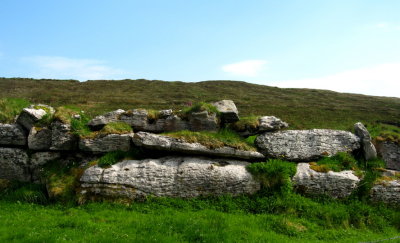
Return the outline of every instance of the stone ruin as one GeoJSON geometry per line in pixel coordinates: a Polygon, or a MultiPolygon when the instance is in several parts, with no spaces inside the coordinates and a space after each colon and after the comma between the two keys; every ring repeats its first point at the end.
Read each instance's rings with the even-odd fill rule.
{"type": "MultiPolygon", "coordinates": [[[[288,124],[275,116],[264,116],[259,118],[256,126],[237,128],[238,134],[245,136],[256,135],[255,145],[257,151],[248,151],[226,146],[210,148],[199,143],[192,143],[159,133],[185,130],[196,131],[216,131],[222,127],[240,120],[238,110],[232,100],[222,100],[213,104],[218,110],[218,114],[207,111],[192,112],[183,117],[171,110],[162,110],[152,117],[146,109],[134,109],[126,111],[120,109],[95,117],[86,124],[94,131],[99,131],[110,122],[122,122],[132,127],[133,132],[124,134],[107,134],[91,137],[79,137],[72,132],[70,124],[58,118],[46,126],[37,125],[42,118],[55,112],[53,108],[45,105],[30,106],[22,111],[13,124],[0,124],[0,179],[34,183],[46,183],[42,176],[43,166],[52,161],[66,164],[70,161],[78,161],[85,169],[80,179],[80,196],[87,199],[98,197],[135,199],[151,195],[187,198],[200,196],[253,194],[260,190],[260,183],[246,170],[246,166],[253,162],[264,162],[268,159],[275,158],[297,163],[297,172],[292,179],[294,186],[309,194],[324,194],[339,198],[349,196],[357,187],[361,180],[353,171],[330,172],[325,173],[314,171],[308,163],[326,156],[332,156],[339,152],[362,153],[365,159],[369,160],[377,157],[377,151],[366,128],[360,123],[355,123],[355,134],[345,131],[324,129],[302,130],[288,130],[288,124]],[[111,151],[129,151],[134,148],[139,148],[146,151],[147,158],[139,159],[125,160],[104,169],[97,165],[88,166],[90,162],[111,151]]],[[[371,190],[371,199],[400,206],[400,179],[375,184],[371,190]]],[[[378,149],[378,153],[387,163],[387,170],[383,173],[396,175],[400,169],[400,145],[385,141],[378,149]]],[[[71,119],[81,119],[78,115],[71,119]]]]}

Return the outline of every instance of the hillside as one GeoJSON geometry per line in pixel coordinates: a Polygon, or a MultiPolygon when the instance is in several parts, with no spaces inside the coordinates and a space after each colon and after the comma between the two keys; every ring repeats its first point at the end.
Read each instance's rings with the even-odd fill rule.
{"type": "Polygon", "coordinates": [[[0,78],[0,98],[11,97],[28,99],[32,103],[44,103],[54,106],[69,105],[76,106],[94,115],[120,108],[124,109],[141,108],[163,109],[168,108],[179,109],[189,102],[203,101],[207,102],[225,99],[231,99],[235,101],[241,116],[258,115],[274,115],[288,122],[292,128],[306,129],[311,128],[321,128],[350,129],[355,122],[360,121],[368,124],[377,121],[385,121],[398,122],[400,118],[400,99],[396,98],[369,96],[354,94],[339,93],[331,91],[308,89],[286,89],[234,81],[207,81],[194,83],[176,82],[169,82],[153,80],[128,80],[112,81],[102,80],[82,82],[71,80],[44,80],[13,78],[0,78]]]}

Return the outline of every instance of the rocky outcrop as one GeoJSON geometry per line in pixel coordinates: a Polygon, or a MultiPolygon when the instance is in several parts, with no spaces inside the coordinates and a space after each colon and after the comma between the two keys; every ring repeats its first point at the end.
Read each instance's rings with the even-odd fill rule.
{"type": "Polygon", "coordinates": [[[51,146],[52,138],[52,133],[50,129],[46,128],[36,127],[32,127],[29,133],[28,138],[28,145],[29,149],[34,150],[49,150],[51,146]]]}
{"type": "Polygon", "coordinates": [[[78,137],[75,135],[71,133],[71,127],[69,124],[65,124],[57,121],[57,122],[52,123],[51,130],[52,128],[52,134],[51,145],[50,150],[57,150],[61,151],[72,150],[72,151],[77,149],[78,143],[78,137]]]}
{"type": "Polygon", "coordinates": [[[222,100],[214,103],[213,104],[217,109],[220,114],[222,122],[225,123],[232,123],[240,120],[239,119],[238,111],[235,104],[232,100],[222,100]]]}
{"type": "Polygon", "coordinates": [[[194,112],[189,114],[189,120],[188,124],[191,131],[217,131],[219,128],[219,122],[216,114],[214,113],[210,113],[207,111],[202,111],[200,112],[194,112]]]}
{"type": "Polygon", "coordinates": [[[133,132],[132,134],[109,134],[93,138],[81,138],[79,142],[79,149],[83,151],[102,153],[106,152],[117,151],[129,151],[131,147],[131,140],[133,136],[133,132]]]}
{"type": "Polygon", "coordinates": [[[311,169],[309,163],[299,163],[297,166],[297,171],[295,175],[292,180],[294,184],[295,189],[299,192],[307,194],[323,194],[328,195],[335,198],[343,198],[349,196],[356,188],[361,179],[354,175],[353,171],[346,171],[336,172],[330,171],[326,173],[318,172],[311,169]]]}
{"type": "Polygon", "coordinates": [[[81,195],[87,198],[99,197],[136,199],[151,195],[159,197],[172,197],[189,198],[202,196],[231,194],[229,195],[253,194],[259,190],[260,185],[245,168],[248,163],[244,162],[219,159],[210,159],[191,157],[165,157],[158,159],[132,160],[124,161],[111,166],[110,168],[102,168],[95,166],[88,168],[81,177],[81,195]]]}
{"type": "Polygon", "coordinates": [[[28,131],[34,126],[34,124],[44,117],[47,113],[52,114],[54,113],[54,109],[52,107],[45,105],[40,105],[32,105],[28,108],[24,108],[18,117],[16,122],[21,125],[28,131]]]}
{"type": "Polygon", "coordinates": [[[359,137],[364,159],[368,161],[369,160],[377,158],[377,153],[375,147],[371,141],[371,137],[368,131],[365,127],[361,122],[359,122],[354,125],[355,134],[359,137]]]}
{"type": "Polygon", "coordinates": [[[88,122],[88,126],[93,130],[96,131],[101,129],[107,124],[111,122],[115,122],[119,121],[120,115],[124,113],[125,111],[121,109],[117,109],[119,110],[112,111],[107,113],[103,115],[97,116],[88,122]]]}
{"type": "Polygon", "coordinates": [[[379,154],[386,163],[386,168],[395,170],[400,171],[400,145],[394,142],[388,141],[383,141],[385,142],[380,142],[378,146],[377,146],[379,154]]]}
{"type": "Polygon", "coordinates": [[[254,143],[265,156],[274,158],[278,158],[290,161],[310,161],[319,159],[325,156],[329,156],[334,155],[339,152],[351,152],[359,148],[360,148],[359,138],[350,132],[324,129],[315,129],[311,130],[291,130],[268,133],[268,132],[258,136],[254,143]]]}
{"type": "Polygon", "coordinates": [[[134,135],[133,139],[133,143],[137,146],[152,150],[167,151],[178,153],[209,156],[230,158],[250,160],[263,160],[264,156],[260,153],[255,151],[250,151],[238,150],[227,146],[219,148],[211,149],[201,144],[197,143],[189,143],[182,140],[166,136],[143,132],[139,132],[134,135]]]}
{"type": "Polygon", "coordinates": [[[132,127],[134,131],[142,131],[146,129],[148,122],[148,113],[146,110],[142,109],[132,109],[134,110],[129,110],[125,112],[120,115],[120,121],[126,123],[132,127]]]}
{"type": "Polygon", "coordinates": [[[20,125],[16,124],[1,124],[0,122],[0,145],[10,146],[22,146],[26,145],[27,142],[26,133],[20,125]]]}
{"type": "Polygon", "coordinates": [[[31,176],[29,172],[29,159],[27,153],[23,149],[15,148],[0,148],[0,179],[15,180],[24,182],[28,182],[31,180],[31,176]]]}
{"type": "Polygon", "coordinates": [[[374,185],[371,190],[371,200],[381,202],[388,204],[399,206],[400,204],[400,180],[396,180],[392,179],[394,180],[382,181],[374,185]]]}
{"type": "Polygon", "coordinates": [[[231,128],[240,134],[241,136],[246,137],[259,134],[266,132],[278,131],[289,126],[286,122],[282,121],[281,119],[274,116],[262,116],[257,119],[257,121],[250,124],[241,124],[243,125],[232,124],[231,128]]]}

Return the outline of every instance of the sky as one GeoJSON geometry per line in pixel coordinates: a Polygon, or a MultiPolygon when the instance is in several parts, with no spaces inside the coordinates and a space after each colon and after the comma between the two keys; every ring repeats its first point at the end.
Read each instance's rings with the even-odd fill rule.
{"type": "Polygon", "coordinates": [[[150,79],[192,82],[211,80],[234,80],[279,87],[328,89],[343,92],[382,96],[400,97],[400,0],[394,0],[229,0],[153,0],[149,1],[127,0],[37,0],[33,1],[19,0],[0,0],[0,77],[17,77],[88,80],[103,79],[150,79]]]}

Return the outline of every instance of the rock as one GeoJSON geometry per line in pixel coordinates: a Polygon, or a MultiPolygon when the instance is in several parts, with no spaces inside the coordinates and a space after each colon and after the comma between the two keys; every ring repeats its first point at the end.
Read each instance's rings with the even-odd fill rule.
{"type": "Polygon", "coordinates": [[[391,180],[387,181],[382,181],[374,185],[371,190],[371,200],[381,202],[392,205],[396,206],[400,206],[400,180],[391,180]]]}
{"type": "Polygon", "coordinates": [[[0,122],[0,145],[24,146],[27,142],[26,134],[22,127],[20,125],[16,124],[1,124],[0,122]]]}
{"type": "Polygon", "coordinates": [[[52,114],[54,113],[54,109],[52,107],[45,105],[40,104],[38,105],[32,105],[28,108],[24,108],[18,117],[16,122],[21,125],[28,131],[33,127],[36,122],[37,122],[47,114],[47,113],[52,114]]]}
{"type": "Polygon", "coordinates": [[[194,112],[190,114],[189,115],[189,127],[191,131],[215,131],[219,129],[219,125],[217,117],[215,113],[210,113],[209,115],[208,111],[203,111],[199,112],[194,112]]]}
{"type": "Polygon", "coordinates": [[[120,121],[128,124],[132,127],[134,131],[144,131],[146,128],[148,124],[148,113],[146,110],[142,109],[132,109],[134,110],[129,110],[125,112],[120,115],[120,121]]]}
{"type": "Polygon", "coordinates": [[[248,151],[238,150],[227,146],[219,148],[211,149],[201,144],[197,143],[188,143],[182,140],[166,136],[160,135],[144,132],[139,132],[134,135],[132,140],[136,146],[144,147],[144,148],[152,150],[167,151],[176,152],[186,154],[201,155],[219,157],[233,158],[237,159],[254,160],[264,160],[264,156],[260,153],[255,151],[248,151]]]}
{"type": "Polygon", "coordinates": [[[236,107],[236,106],[232,100],[222,100],[214,103],[213,104],[217,109],[220,113],[221,119],[223,123],[232,123],[238,121],[239,121],[239,117],[237,108],[236,107]]]}
{"type": "Polygon", "coordinates": [[[188,198],[213,195],[213,196],[230,194],[234,196],[245,194],[252,194],[256,192],[260,189],[260,185],[245,168],[248,163],[244,162],[220,159],[211,159],[191,157],[164,157],[157,159],[133,160],[124,161],[111,166],[110,168],[101,168],[96,165],[87,169],[81,177],[81,195],[89,199],[92,197],[103,198],[124,198],[133,199],[142,198],[148,196],[188,198]]]}
{"type": "Polygon", "coordinates": [[[360,142],[363,153],[364,159],[368,161],[377,158],[377,153],[375,147],[371,141],[371,137],[368,131],[365,127],[361,122],[357,122],[359,123],[354,124],[355,134],[360,138],[360,142]]]}
{"type": "Polygon", "coordinates": [[[268,132],[258,136],[255,141],[255,144],[264,155],[268,157],[277,158],[292,161],[310,161],[319,159],[325,156],[329,156],[334,155],[339,152],[350,152],[359,148],[360,146],[358,137],[351,133],[346,131],[331,130],[325,129],[314,129],[312,130],[291,130],[268,133],[268,132]]]}
{"type": "Polygon", "coordinates": [[[309,163],[299,163],[297,166],[297,172],[293,178],[294,188],[298,191],[307,194],[321,194],[328,195],[335,198],[343,198],[349,196],[356,188],[361,179],[354,175],[353,171],[346,171],[336,172],[330,171],[326,173],[318,172],[311,169],[309,163]]]}
{"type": "Polygon", "coordinates": [[[28,182],[31,180],[31,176],[29,172],[29,159],[27,154],[24,150],[17,148],[0,148],[0,179],[15,180],[24,182],[28,182]]]}
{"type": "Polygon", "coordinates": [[[384,141],[377,146],[379,154],[380,154],[382,158],[386,163],[386,168],[400,171],[400,145],[394,142],[388,141],[384,141]]]}
{"type": "Polygon", "coordinates": [[[51,126],[52,130],[52,134],[51,145],[50,150],[60,150],[58,151],[67,150],[76,150],[78,146],[78,137],[75,135],[71,133],[71,128],[69,124],[65,124],[57,121],[58,122],[53,122],[51,126]]]}
{"type": "Polygon", "coordinates": [[[159,118],[166,118],[173,115],[173,113],[172,109],[167,109],[169,110],[160,110],[159,113],[159,118]]]}
{"type": "Polygon", "coordinates": [[[133,134],[134,133],[130,134],[109,134],[104,136],[93,138],[81,138],[79,142],[79,149],[83,151],[96,152],[100,152],[100,153],[120,150],[121,151],[129,151],[131,146],[131,141],[133,134]]]}
{"type": "Polygon", "coordinates": [[[176,131],[187,130],[189,129],[189,125],[186,121],[182,120],[179,116],[175,115],[171,115],[165,119],[164,130],[166,132],[172,132],[176,131]]]}
{"type": "Polygon", "coordinates": [[[260,117],[258,121],[259,121],[258,133],[266,132],[275,131],[279,130],[283,128],[287,128],[288,126],[288,124],[280,119],[274,116],[262,116],[264,117],[260,117]]]}
{"type": "Polygon", "coordinates": [[[33,127],[32,127],[29,133],[28,138],[28,145],[29,149],[34,150],[46,150],[50,149],[52,138],[52,134],[51,130],[47,128],[33,127]]]}
{"type": "Polygon", "coordinates": [[[112,111],[107,113],[103,115],[97,116],[88,122],[88,126],[93,130],[100,130],[107,124],[111,122],[115,122],[119,121],[120,115],[124,113],[125,111],[121,109],[117,109],[119,110],[112,111]]]}
{"type": "Polygon", "coordinates": [[[49,162],[52,161],[59,159],[61,156],[61,154],[57,152],[37,152],[33,154],[32,153],[30,160],[30,168],[32,176],[32,181],[37,183],[42,181],[43,166],[49,162]]]}

